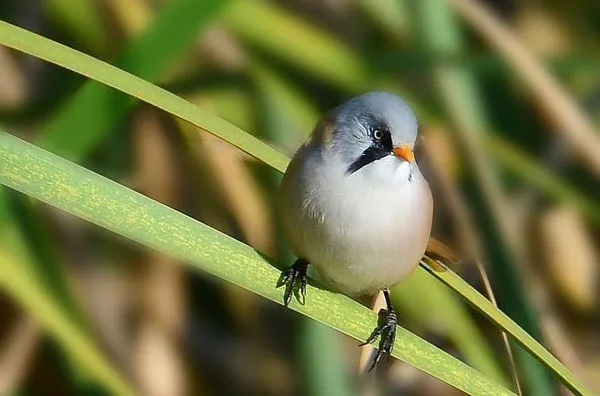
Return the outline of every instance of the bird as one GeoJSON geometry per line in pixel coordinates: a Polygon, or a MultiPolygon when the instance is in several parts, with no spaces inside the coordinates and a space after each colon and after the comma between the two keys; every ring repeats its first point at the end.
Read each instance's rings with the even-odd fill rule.
{"type": "Polygon", "coordinates": [[[414,149],[418,136],[418,121],[411,107],[401,98],[393,93],[376,91],[362,94],[328,111],[317,123],[309,137],[296,151],[284,174],[279,192],[278,207],[283,231],[297,260],[288,269],[283,271],[277,285],[286,287],[283,297],[285,307],[290,303],[293,293],[297,295],[301,304],[305,303],[309,269],[311,277],[341,293],[353,298],[375,296],[382,290],[387,307],[379,313],[382,319],[371,335],[362,345],[371,344],[380,338],[379,346],[369,370],[373,369],[385,355],[389,360],[396,335],[397,316],[391,301],[390,288],[405,279],[415,270],[429,243],[433,217],[433,197],[428,183],[420,171],[414,155],[414,149]]]}

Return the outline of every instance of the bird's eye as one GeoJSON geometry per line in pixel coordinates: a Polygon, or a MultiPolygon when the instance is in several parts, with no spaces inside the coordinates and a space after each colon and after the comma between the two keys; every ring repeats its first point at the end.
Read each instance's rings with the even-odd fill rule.
{"type": "Polygon", "coordinates": [[[375,129],[373,132],[373,138],[377,140],[381,140],[382,139],[384,134],[382,130],[378,129],[375,129]]]}

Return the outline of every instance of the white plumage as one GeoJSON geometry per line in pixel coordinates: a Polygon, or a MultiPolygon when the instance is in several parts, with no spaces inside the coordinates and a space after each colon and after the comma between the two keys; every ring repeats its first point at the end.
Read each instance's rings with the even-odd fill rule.
{"type": "Polygon", "coordinates": [[[316,270],[319,277],[336,289],[348,295],[372,295],[399,282],[415,269],[427,246],[431,226],[433,207],[430,188],[417,167],[391,156],[375,161],[352,175],[345,175],[345,164],[308,143],[300,149],[290,165],[292,172],[287,172],[282,185],[281,210],[284,229],[295,254],[307,260],[316,270]]]}
{"type": "Polygon", "coordinates": [[[349,102],[327,116],[318,126],[310,139],[296,153],[285,174],[281,190],[280,207],[284,230],[296,255],[306,260],[317,272],[319,278],[347,295],[372,295],[399,282],[414,270],[425,251],[431,230],[433,203],[429,186],[417,166],[390,154],[369,163],[350,175],[347,170],[350,164],[372,145],[373,123],[386,124],[394,147],[403,144],[413,147],[417,132],[416,119],[406,104],[395,96],[383,93],[371,93],[349,102]]]}

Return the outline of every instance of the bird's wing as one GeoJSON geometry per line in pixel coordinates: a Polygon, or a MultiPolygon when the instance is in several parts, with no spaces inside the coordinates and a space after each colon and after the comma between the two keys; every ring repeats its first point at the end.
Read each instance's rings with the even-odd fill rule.
{"type": "MultiPolygon", "coordinates": [[[[431,259],[439,261],[445,264],[456,268],[459,264],[459,260],[457,255],[454,250],[438,240],[432,237],[430,237],[428,244],[426,248],[425,255],[431,259]]],[[[443,270],[440,265],[439,270],[443,270]]],[[[438,270],[438,268],[434,268],[434,269],[438,270]]]]}

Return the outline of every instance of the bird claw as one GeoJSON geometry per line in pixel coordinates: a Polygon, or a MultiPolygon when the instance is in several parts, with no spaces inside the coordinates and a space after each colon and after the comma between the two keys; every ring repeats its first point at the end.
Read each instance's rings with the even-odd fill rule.
{"type": "Polygon", "coordinates": [[[308,279],[307,274],[308,262],[303,259],[298,259],[287,271],[283,272],[276,286],[278,288],[286,284],[286,287],[283,298],[284,304],[287,307],[291,301],[292,295],[295,295],[301,305],[305,305],[307,284],[308,279]]]}
{"type": "Polygon", "coordinates": [[[367,371],[370,372],[376,367],[383,357],[386,357],[386,361],[389,360],[395,340],[396,335],[397,317],[394,309],[381,309],[379,315],[383,318],[366,341],[360,344],[361,347],[368,344],[372,344],[381,336],[379,345],[376,351],[376,353],[370,366],[367,371]]]}

